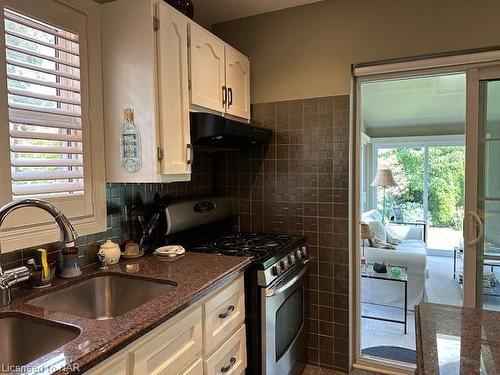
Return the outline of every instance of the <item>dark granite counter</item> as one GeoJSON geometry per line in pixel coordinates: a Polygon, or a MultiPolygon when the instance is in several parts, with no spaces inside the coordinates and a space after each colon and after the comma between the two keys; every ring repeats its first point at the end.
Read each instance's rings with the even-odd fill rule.
{"type": "Polygon", "coordinates": [[[417,369],[417,374],[436,374],[447,375],[464,374],[468,375],[479,374],[500,374],[500,313],[496,312],[427,303],[421,303],[416,309],[417,369]]]}
{"type": "Polygon", "coordinates": [[[28,364],[25,368],[35,373],[51,374],[49,373],[66,374],[77,373],[89,369],[156,327],[223,284],[237,277],[250,263],[250,258],[224,256],[189,252],[179,259],[172,261],[160,261],[155,257],[149,256],[133,260],[121,261],[103,272],[95,266],[84,268],[82,277],[67,280],[57,279],[50,288],[42,291],[35,291],[27,286],[13,291],[12,295],[13,301],[11,305],[0,309],[0,317],[22,314],[27,314],[32,319],[43,319],[52,324],[62,323],[78,327],[81,332],[77,338],[60,348],[28,364]],[[163,281],[174,281],[177,287],[121,316],[110,320],[91,320],[59,312],[50,311],[27,304],[28,300],[75,283],[91,276],[119,273],[163,281]]]}

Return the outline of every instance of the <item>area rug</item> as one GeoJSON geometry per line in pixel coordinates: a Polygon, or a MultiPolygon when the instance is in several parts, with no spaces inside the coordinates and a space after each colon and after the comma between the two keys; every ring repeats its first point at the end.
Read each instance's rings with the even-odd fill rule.
{"type": "Polygon", "coordinates": [[[391,346],[374,346],[362,350],[362,354],[378,357],[386,359],[398,361],[412,364],[416,364],[416,352],[413,350],[401,347],[391,346]]]}

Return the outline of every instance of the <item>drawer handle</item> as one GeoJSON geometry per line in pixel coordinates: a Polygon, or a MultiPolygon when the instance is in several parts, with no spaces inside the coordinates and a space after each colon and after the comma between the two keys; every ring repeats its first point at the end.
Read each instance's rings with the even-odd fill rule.
{"type": "Polygon", "coordinates": [[[224,319],[232,312],[236,309],[235,308],[233,305],[230,305],[224,313],[220,313],[218,316],[220,317],[218,318],[224,319]]]}
{"type": "Polygon", "coordinates": [[[236,362],[237,361],[235,357],[231,357],[229,364],[221,368],[221,372],[225,373],[229,371],[234,365],[236,362]]]}

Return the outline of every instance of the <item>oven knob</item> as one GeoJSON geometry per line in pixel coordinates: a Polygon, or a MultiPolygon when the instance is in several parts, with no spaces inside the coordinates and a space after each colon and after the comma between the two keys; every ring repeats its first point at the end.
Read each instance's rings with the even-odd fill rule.
{"type": "Polygon", "coordinates": [[[295,265],[296,261],[296,258],[294,254],[290,254],[292,255],[289,255],[288,260],[289,260],[289,264],[292,266],[295,265]]]}
{"type": "Polygon", "coordinates": [[[287,259],[280,261],[280,265],[282,270],[285,271],[289,268],[289,264],[287,259]]]}
{"type": "Polygon", "coordinates": [[[277,266],[273,266],[272,270],[272,274],[275,276],[280,276],[282,274],[282,270],[280,266],[281,265],[275,265],[277,266]]]}
{"type": "Polygon", "coordinates": [[[307,255],[307,249],[305,246],[301,248],[301,252],[303,257],[305,258],[307,255]]]}
{"type": "Polygon", "coordinates": [[[300,249],[298,249],[297,248],[296,253],[297,260],[301,260],[302,258],[302,253],[300,249]]]}

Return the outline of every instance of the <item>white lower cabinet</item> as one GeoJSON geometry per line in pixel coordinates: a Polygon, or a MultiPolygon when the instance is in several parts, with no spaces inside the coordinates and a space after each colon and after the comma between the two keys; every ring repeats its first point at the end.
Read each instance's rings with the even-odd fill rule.
{"type": "Polygon", "coordinates": [[[243,373],[246,367],[246,333],[244,323],[244,300],[243,275],[231,283],[220,288],[199,302],[178,314],[169,320],[129,345],[113,356],[86,372],[87,375],[212,375],[218,374],[237,375],[243,373]]]}
{"type": "Polygon", "coordinates": [[[188,365],[187,368],[182,371],[181,371],[180,375],[198,375],[203,374],[203,361],[201,358],[197,358],[194,362],[188,365]]]}
{"type": "Polygon", "coordinates": [[[244,323],[245,314],[244,293],[244,287],[243,278],[239,278],[221,291],[206,301],[204,305],[204,353],[211,353],[217,347],[238,328],[244,323]]]}
{"type": "Polygon", "coordinates": [[[109,358],[102,362],[98,365],[91,369],[85,372],[86,375],[126,375],[130,374],[128,355],[121,352],[109,358]]]}
{"type": "Polygon", "coordinates": [[[234,374],[234,375],[242,373],[245,369],[247,364],[246,347],[246,332],[245,327],[243,324],[220,348],[215,351],[215,353],[205,360],[205,375],[221,375],[219,374],[229,375],[234,374]]]}
{"type": "MultiPolygon", "coordinates": [[[[147,375],[166,375],[182,373],[192,362],[200,357],[202,352],[202,308],[198,307],[187,316],[178,321],[177,323],[149,338],[146,342],[139,344],[131,350],[132,368],[133,374],[147,375]]],[[[197,372],[188,372],[194,374],[197,372]]]]}

